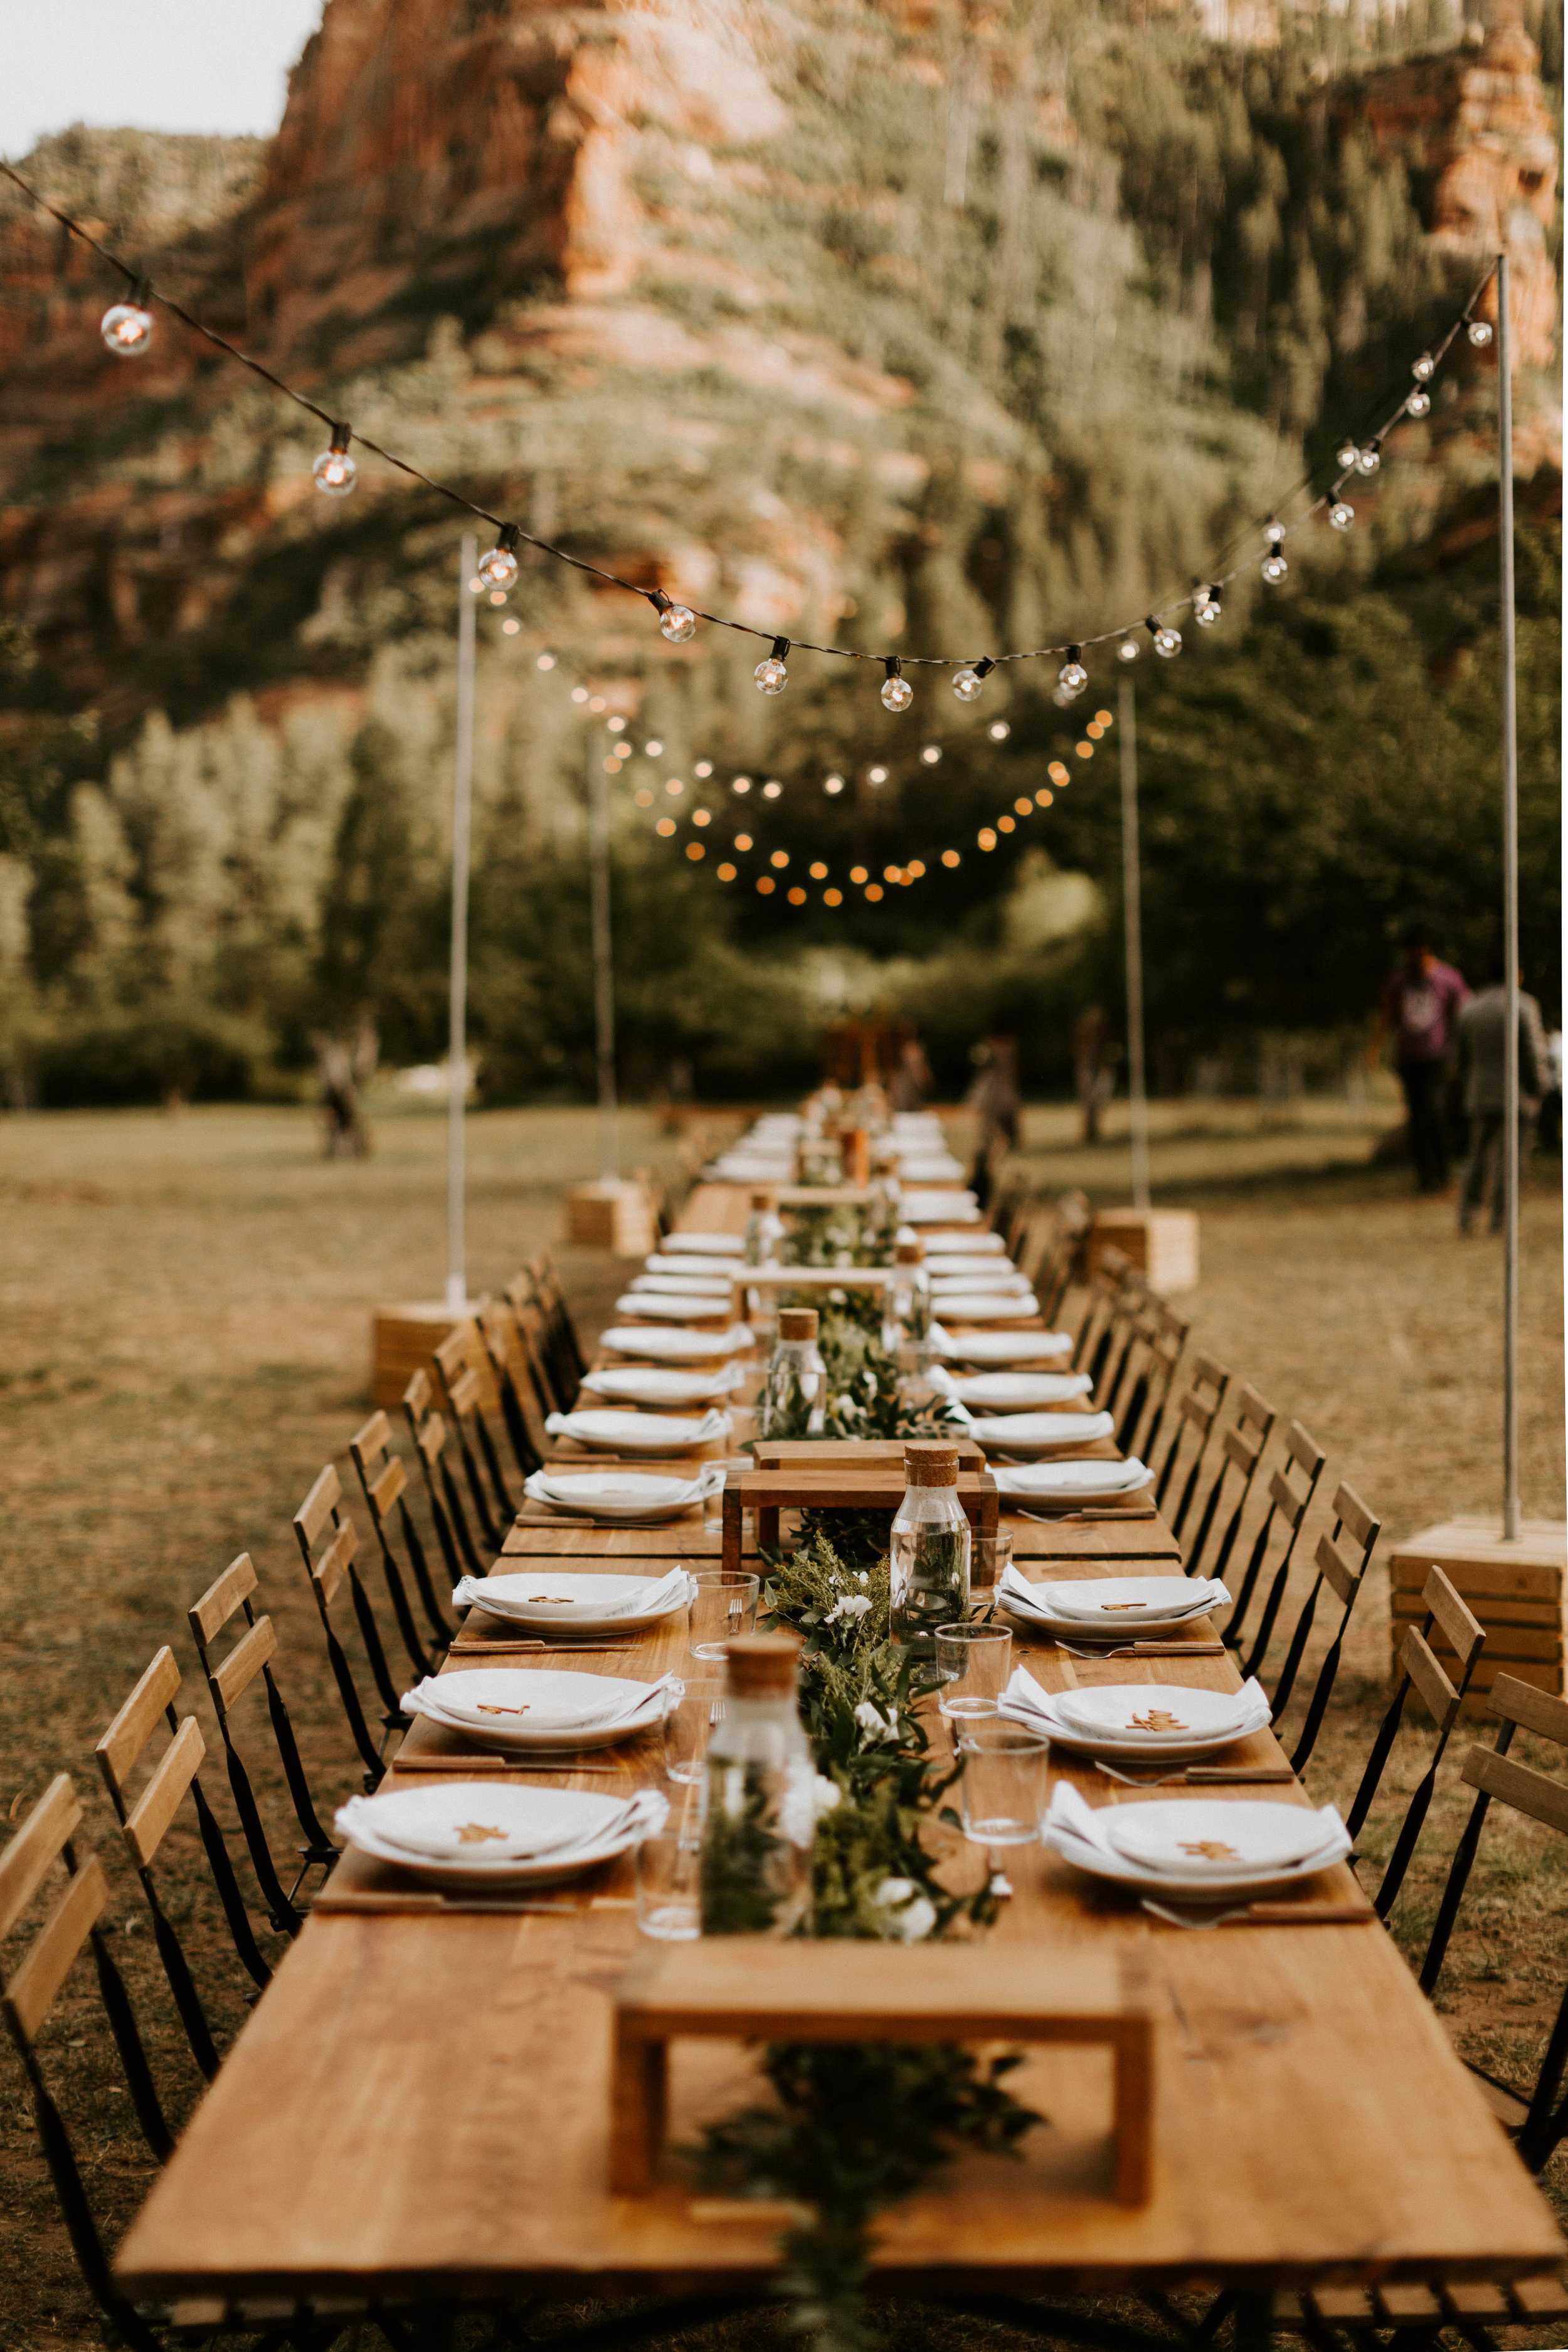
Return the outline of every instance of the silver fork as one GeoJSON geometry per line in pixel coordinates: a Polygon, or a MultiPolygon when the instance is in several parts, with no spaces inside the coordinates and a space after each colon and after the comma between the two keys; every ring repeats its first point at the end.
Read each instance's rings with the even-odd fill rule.
{"type": "Polygon", "coordinates": [[[1176,1912],[1151,1897],[1144,1896],[1142,1901],[1142,1909],[1171,1926],[1198,1931],[1216,1928],[1227,1923],[1247,1920],[1250,1916],[1251,1905],[1199,1916],[1176,1912]]]}
{"type": "MultiPolygon", "coordinates": [[[[1069,1643],[1058,1634],[1049,1636],[1057,1646],[1073,1656],[1088,1660],[1109,1659],[1149,1654],[1141,1643],[1118,1647],[1081,1646],[1069,1643]]],[[[1189,1655],[1215,1655],[1223,1653],[1223,1643],[1215,1643],[1212,1644],[1198,1643],[1183,1645],[1189,1655]]]]}

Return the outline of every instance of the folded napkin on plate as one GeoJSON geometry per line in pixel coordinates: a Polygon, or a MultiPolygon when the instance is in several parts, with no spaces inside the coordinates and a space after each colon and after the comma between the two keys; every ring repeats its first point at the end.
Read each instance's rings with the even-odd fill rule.
{"type": "Polygon", "coordinates": [[[728,1311],[730,1286],[725,1284],[722,1296],[659,1289],[631,1290],[619,1297],[614,1304],[616,1315],[679,1322],[711,1319],[728,1311]]]}
{"type": "Polygon", "coordinates": [[[729,1395],[742,1383],[745,1374],[741,1366],[731,1363],[710,1372],[692,1367],[600,1367],[585,1375],[581,1386],[589,1392],[616,1400],[634,1400],[655,1404],[678,1405],[689,1398],[697,1402],[705,1396],[729,1395]],[[637,1377],[639,1373],[653,1369],[660,1379],[675,1382],[673,1392],[662,1395],[637,1377]]]}
{"type": "MultiPolygon", "coordinates": [[[[1093,1583],[1064,1587],[1058,1583],[1031,1584],[1011,1562],[1002,1572],[997,1587],[999,1596],[1026,1614],[1058,1623],[1068,1614],[1046,1596],[1066,1591],[1092,1592],[1093,1583]]],[[[1231,1596],[1222,1581],[1198,1579],[1182,1580],[1192,1600],[1161,1613],[1158,1622],[1200,1616],[1229,1602],[1231,1596]]],[[[1116,1633],[1137,1630],[1140,1620],[1122,1617],[1118,1622],[1101,1613],[1088,1615],[1084,1604],[1070,1612],[1070,1621],[1084,1631],[1116,1633]]]]}
{"type": "Polygon", "coordinates": [[[744,1244],[742,1235],[679,1233],[665,1235],[660,1244],[661,1251],[666,1254],[690,1253],[738,1258],[743,1257],[744,1244]]]}
{"type": "Polygon", "coordinates": [[[587,1806],[560,1804],[560,1792],[501,1785],[481,1790],[450,1786],[353,1797],[336,1813],[335,1823],[352,1841],[362,1828],[377,1843],[424,1859],[479,1859],[499,1862],[555,1855],[585,1841],[614,1833],[629,1810],[627,1802],[591,1794],[587,1806]]]}
{"type": "MultiPolygon", "coordinates": [[[[624,1601],[606,1601],[592,1604],[595,1620],[627,1615],[661,1614],[688,1601],[692,1588],[685,1568],[678,1567],[658,1580],[626,1580],[635,1589],[624,1601]]],[[[500,1618],[518,1614],[509,1599],[488,1589],[489,1580],[465,1575],[452,1591],[454,1607],[478,1606],[500,1618]]],[[[543,1582],[553,1571],[540,1570],[540,1582],[543,1582]]]]}
{"type": "MultiPolygon", "coordinates": [[[[518,1722],[510,1727],[554,1731],[577,1727],[595,1729],[644,1712],[655,1696],[678,1685],[679,1678],[672,1674],[627,1688],[617,1679],[582,1675],[569,1676],[538,1669],[518,1676],[519,1689],[524,1678],[535,1694],[527,1703],[527,1725],[518,1722]],[[596,1700],[588,1687],[570,1693],[561,1687],[567,1681],[579,1686],[609,1683],[604,1696],[596,1700]]],[[[422,1715],[441,1724],[484,1730],[499,1718],[497,1702],[465,1694],[462,1685],[477,1684],[483,1689],[493,1689],[493,1669],[484,1669],[423,1679],[399,1700],[403,1712],[422,1715]]]]}
{"type": "Polygon", "coordinates": [[[644,1271],[632,1278],[629,1288],[632,1294],[726,1299],[730,1297],[738,1276],[678,1272],[644,1271]]]}
{"type": "Polygon", "coordinates": [[[1022,1452],[1093,1443],[1113,1434],[1115,1424],[1110,1413],[1044,1412],[970,1417],[973,1434],[984,1446],[1022,1452]]]}
{"type": "MultiPolygon", "coordinates": [[[[1129,1861],[1111,1842],[1103,1825],[1118,1810],[1114,1805],[1093,1809],[1069,1780],[1057,1780],[1041,1832],[1044,1843],[1069,1860],[1080,1860],[1084,1847],[1089,1849],[1097,1869],[1145,1885],[1153,1873],[1129,1861]]],[[[1259,1865],[1254,1875],[1273,1881],[1288,1875],[1306,1877],[1342,1859],[1350,1853],[1352,1842],[1335,1806],[1330,1802],[1316,1811],[1323,1830],[1323,1843],[1302,1863],[1279,1870],[1259,1865]]],[[[1184,1879],[1179,1873],[1161,1873],[1173,1886],[1202,1887],[1202,1879],[1184,1879]]]]}
{"type": "MultiPolygon", "coordinates": [[[[636,1415],[637,1419],[649,1423],[649,1440],[663,1439],[682,1448],[714,1442],[732,1434],[733,1424],[730,1415],[711,1408],[697,1420],[685,1422],[679,1435],[671,1438],[664,1425],[673,1417],[660,1414],[636,1415]]],[[[552,1436],[572,1438],[579,1433],[574,1425],[584,1417],[578,1414],[552,1412],[546,1417],[545,1427],[552,1436]]]]}
{"type": "MultiPolygon", "coordinates": [[[[1096,1736],[1072,1725],[1058,1713],[1054,1695],[1047,1692],[1024,1666],[1015,1670],[999,1702],[999,1714],[1075,1744],[1096,1736]]],[[[1256,1679],[1251,1677],[1236,1696],[1237,1710],[1235,1729],[1226,1731],[1226,1738],[1239,1738],[1268,1727],[1272,1717],[1268,1699],[1256,1679]]]]}
{"type": "Polygon", "coordinates": [[[1098,1461],[1042,1464],[1000,1468],[994,1473],[998,1493],[1027,1498],[1069,1500],[1096,1496],[1131,1494],[1152,1484],[1152,1473],[1135,1456],[1120,1463],[1098,1461]]]}
{"type": "MultiPolygon", "coordinates": [[[[671,1513],[692,1507],[723,1484],[722,1472],[710,1463],[690,1479],[659,1478],[658,1483],[664,1491],[637,1497],[626,1493],[620,1496],[603,1491],[598,1497],[589,1491],[590,1485],[607,1484],[616,1473],[584,1471],[580,1474],[545,1470],[531,1474],[522,1486],[527,1498],[557,1509],[635,1518],[653,1513],[671,1513]]],[[[622,1486],[634,1477],[647,1478],[651,1474],[626,1471],[617,1475],[622,1486]]]]}

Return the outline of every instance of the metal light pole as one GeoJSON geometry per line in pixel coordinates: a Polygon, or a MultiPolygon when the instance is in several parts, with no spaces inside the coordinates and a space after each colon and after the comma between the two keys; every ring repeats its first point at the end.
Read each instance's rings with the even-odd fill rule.
{"type": "Polygon", "coordinates": [[[1499,255],[1497,272],[1497,352],[1499,402],[1501,624],[1505,1034],[1505,1097],[1502,1143],[1505,1213],[1504,1293],[1504,1455],[1503,1539],[1515,1542],[1520,1537],[1518,1391],[1519,1217],[1520,1143],[1519,1122],[1519,1027],[1520,1007],[1517,733],[1512,439],[1509,265],[1506,253],[1499,255]]]}
{"type": "Polygon", "coordinates": [[[1131,677],[1124,673],[1120,684],[1121,768],[1131,1146],[1133,1206],[1141,1211],[1150,1207],[1149,1141],[1145,1069],[1134,688],[1131,677]]]}
{"type": "Polygon", "coordinates": [[[600,1114],[600,1179],[605,1185],[618,1181],[618,1164],[609,852],[610,821],[608,787],[602,741],[595,730],[587,735],[592,923],[596,1029],[596,1050],[600,1114]]]}
{"type": "Polygon", "coordinates": [[[452,903],[449,991],[448,1094],[448,1224],[446,1304],[448,1310],[458,1314],[467,1307],[465,1213],[466,1005],[475,696],[476,600],[468,586],[477,559],[477,540],[469,533],[460,540],[458,594],[458,642],[452,843],[452,903]]]}

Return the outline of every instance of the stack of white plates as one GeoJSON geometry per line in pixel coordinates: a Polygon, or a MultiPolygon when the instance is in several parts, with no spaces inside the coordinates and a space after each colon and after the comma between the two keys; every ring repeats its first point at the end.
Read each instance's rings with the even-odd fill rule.
{"type": "Polygon", "coordinates": [[[1046,1733],[1057,1742],[1112,1759],[1185,1758],[1225,1748],[1268,1727],[1271,1717],[1268,1698],[1254,1678],[1237,1692],[1223,1692],[1156,1683],[1082,1686],[1048,1694],[1026,1667],[1016,1669],[999,1703],[1002,1715],[1046,1733]]]}
{"type": "Polygon", "coordinates": [[[1017,1413],[994,1417],[972,1417],[968,1433],[988,1451],[1024,1455],[1040,1455],[1102,1440],[1114,1433],[1114,1420],[1110,1413],[1045,1412],[1017,1413]]]}
{"type": "Polygon", "coordinates": [[[1031,1501],[1061,1504],[1120,1500],[1141,1491],[1152,1484],[1154,1473],[1134,1456],[1122,1461],[1090,1461],[1044,1463],[1020,1467],[998,1468],[994,1474],[998,1492],[1026,1506],[1031,1501]]]}
{"type": "Polygon", "coordinates": [[[1057,1781],[1042,1833],[1045,1843],[1080,1869],[1098,1877],[1126,1885],[1139,1892],[1190,1903],[1289,1890],[1345,1857],[1352,1844],[1336,1809],[1237,1799],[1165,1799],[1091,1809],[1068,1780],[1057,1781]]]}
{"type": "Polygon", "coordinates": [[[1028,1286],[1026,1279],[1004,1254],[989,1255],[965,1248],[955,1252],[932,1252],[923,1261],[932,1282],[972,1279],[985,1288],[1014,1284],[1028,1286]]]}
{"type": "Polygon", "coordinates": [[[941,1185],[961,1182],[964,1171],[961,1163],[949,1153],[917,1149],[900,1153],[900,1172],[902,1182],[917,1185],[941,1185]]]}
{"type": "Polygon", "coordinates": [[[542,1566],[522,1571],[496,1574],[481,1579],[464,1577],[453,1591],[456,1607],[476,1606],[503,1621],[523,1626],[532,1634],[570,1638],[643,1631],[688,1608],[692,1586],[683,1567],[658,1579],[573,1572],[542,1566]]]}
{"type": "Polygon", "coordinates": [[[986,1297],[1012,1296],[1020,1297],[1029,1295],[1032,1288],[1027,1279],[1003,1259],[979,1262],[982,1271],[953,1275],[943,1273],[942,1260],[929,1264],[933,1300],[945,1309],[950,1299],[984,1294],[986,1297]]]}
{"type": "MultiPolygon", "coordinates": [[[[734,1276],[726,1273],[717,1276],[699,1270],[672,1273],[645,1272],[633,1277],[629,1290],[640,1297],[647,1294],[673,1297],[699,1297],[713,1302],[708,1311],[711,1313],[725,1311],[734,1287],[734,1276]]],[[[638,1313],[650,1311],[646,1304],[637,1308],[638,1313]]]]}
{"type": "Polygon", "coordinates": [[[742,1235],[723,1234],[673,1233],[665,1236],[660,1244],[661,1254],[692,1254],[729,1258],[743,1257],[744,1244],[742,1235]]]}
{"type": "Polygon", "coordinates": [[[437,1886],[479,1894],[523,1885],[543,1885],[571,1877],[622,1853],[663,1826],[669,1808],[661,1792],[645,1789],[627,1800],[582,1790],[531,1788],[493,1779],[353,1798],[335,1814],[335,1824],[352,1846],[437,1886]]]}
{"type": "Polygon", "coordinates": [[[718,1359],[728,1360],[753,1345],[753,1335],[747,1324],[740,1323],[721,1331],[662,1329],[654,1326],[613,1326],[599,1336],[601,1348],[619,1354],[658,1361],[686,1363],[718,1359]]]}
{"type": "Polygon", "coordinates": [[[906,1192],[900,1202],[900,1214],[909,1224],[963,1225],[980,1223],[981,1212],[972,1192],[952,1192],[931,1191],[906,1192]]]}
{"type": "Polygon", "coordinates": [[[953,1321],[985,1322],[1025,1320],[1038,1315],[1038,1302],[1033,1291],[1026,1287],[1021,1294],[1004,1289],[964,1289],[956,1293],[933,1292],[933,1303],[942,1317],[953,1321]]]}
{"type": "Polygon", "coordinates": [[[679,1417],[648,1412],[591,1409],[565,1414],[550,1413],[545,1424],[550,1435],[567,1438],[594,1450],[621,1454],[643,1454],[652,1455],[676,1454],[730,1437],[734,1424],[728,1414],[712,1410],[700,1416],[679,1417]]]}
{"type": "Polygon", "coordinates": [[[1088,1578],[1074,1581],[1031,1583],[1011,1564],[998,1580],[997,1597],[1001,1605],[1022,1622],[1067,1637],[1093,1642],[1121,1642],[1148,1634],[1163,1635],[1176,1632],[1228,1602],[1231,1595],[1222,1582],[1174,1575],[1142,1578],[1088,1578]]]}
{"type": "Polygon", "coordinates": [[[509,1753],[589,1750],[607,1747],[659,1724],[679,1693],[677,1678],[669,1675],[654,1683],[565,1670],[481,1667],[424,1679],[400,1700],[405,1713],[422,1715],[442,1727],[462,1733],[485,1748],[509,1753]]]}
{"type": "Polygon", "coordinates": [[[1001,1331],[951,1333],[940,1322],[933,1320],[929,1337],[939,1353],[951,1360],[989,1365],[1059,1360],[1071,1355],[1073,1341],[1068,1334],[1039,1331],[1016,1333],[1001,1331]]]}
{"type": "Polygon", "coordinates": [[[553,1510],[603,1521],[656,1522],[669,1519],[692,1507],[722,1483],[721,1473],[715,1476],[708,1467],[687,1479],[627,1471],[575,1472],[561,1467],[547,1467],[531,1475],[523,1483],[527,1498],[553,1510]]]}
{"type": "MultiPolygon", "coordinates": [[[[660,1290],[635,1290],[624,1294],[614,1302],[616,1314],[678,1323],[715,1319],[729,1314],[731,1285],[725,1284],[718,1295],[707,1290],[696,1296],[660,1290]]],[[[658,1277],[641,1277],[651,1282],[658,1277]]]]}
{"type": "Polygon", "coordinates": [[[590,1393],[636,1404],[675,1407],[705,1403],[731,1395],[744,1379],[741,1368],[732,1364],[714,1372],[637,1365],[613,1367],[600,1367],[585,1375],[582,1386],[590,1393]]]}
{"type": "Polygon", "coordinates": [[[645,1271],[649,1275],[662,1275],[668,1276],[721,1278],[728,1285],[743,1277],[743,1263],[738,1253],[733,1256],[717,1253],[706,1255],[691,1251],[666,1254],[662,1249],[645,1258],[645,1271]]]}

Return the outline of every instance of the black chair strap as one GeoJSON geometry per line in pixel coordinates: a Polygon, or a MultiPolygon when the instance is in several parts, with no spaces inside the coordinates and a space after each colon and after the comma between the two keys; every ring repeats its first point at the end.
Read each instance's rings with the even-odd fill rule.
{"type": "Polygon", "coordinates": [[[202,1840],[233,1942],[242,1964],[258,1988],[269,1983],[272,1972],[258,1947],[220,1825],[205,1798],[198,1776],[192,1784],[202,1840]]]}
{"type": "Polygon", "coordinates": [[[227,1775],[253,1869],[271,1925],[279,1932],[294,1937],[303,1923],[280,1886],[247,1772],[223,1724],[227,1775]]]}
{"type": "Polygon", "coordinates": [[[208,2083],[216,2077],[219,2063],[218,2054],[187,1961],[174,1927],[161,1908],[150,1870],[143,1868],[138,1873],[152,1916],[155,1942],[194,2059],[208,2083]]]}
{"type": "Polygon", "coordinates": [[[99,1929],[95,1927],[89,1933],[100,1991],[139,2123],[147,2144],[160,2162],[166,2161],[174,2143],[158,2098],[147,2056],[124,1983],[99,1929]]]}

